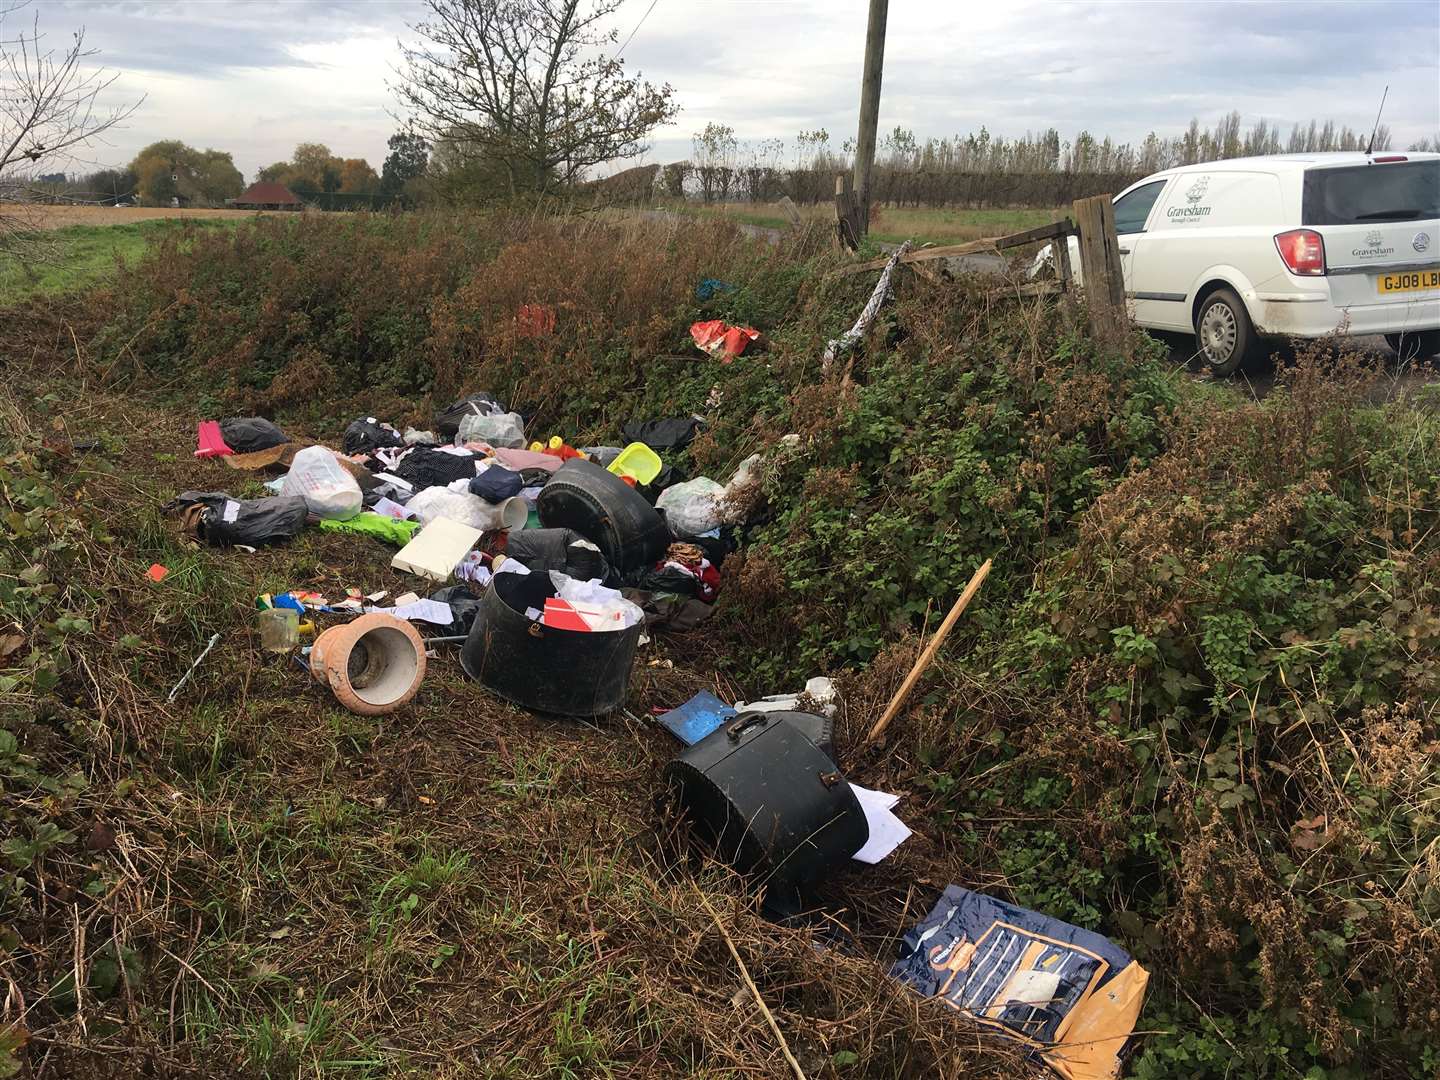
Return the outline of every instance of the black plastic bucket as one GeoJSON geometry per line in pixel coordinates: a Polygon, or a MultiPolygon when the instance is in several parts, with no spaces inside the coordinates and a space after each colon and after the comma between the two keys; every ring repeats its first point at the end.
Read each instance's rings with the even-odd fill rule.
{"type": "Polygon", "coordinates": [[[635,490],[604,468],[582,459],[571,459],[554,473],[537,497],[537,511],[543,527],[572,529],[597,545],[611,566],[620,573],[652,565],[663,556],[670,542],[669,531],[662,516],[635,490]]]}
{"type": "Polygon", "coordinates": [[[569,716],[597,716],[623,705],[643,622],[624,630],[588,632],[557,629],[525,616],[530,608],[543,610],[545,598],[556,595],[547,573],[498,573],[482,597],[476,617],[459,655],[464,672],[507,701],[532,711],[569,716]]]}
{"type": "Polygon", "coordinates": [[[862,807],[832,760],[811,742],[796,725],[773,714],[744,712],[680,754],[664,769],[666,778],[698,837],[723,861],[754,877],[765,890],[767,903],[782,910],[798,904],[802,890],[848,860],[868,839],[869,831],[862,807]]]}

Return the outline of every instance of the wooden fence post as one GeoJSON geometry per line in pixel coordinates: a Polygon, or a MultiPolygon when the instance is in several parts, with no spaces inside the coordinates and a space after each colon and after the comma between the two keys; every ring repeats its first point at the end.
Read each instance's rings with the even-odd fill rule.
{"type": "Polygon", "coordinates": [[[1093,324],[1098,334],[1113,341],[1119,341],[1126,329],[1125,290],[1111,196],[1106,194],[1075,201],[1072,206],[1079,231],[1079,243],[1084,287],[1093,324]]]}
{"type": "Polygon", "coordinates": [[[857,249],[860,233],[858,212],[849,174],[837,174],[835,184],[835,200],[837,219],[837,237],[842,245],[852,251],[857,249]]]}

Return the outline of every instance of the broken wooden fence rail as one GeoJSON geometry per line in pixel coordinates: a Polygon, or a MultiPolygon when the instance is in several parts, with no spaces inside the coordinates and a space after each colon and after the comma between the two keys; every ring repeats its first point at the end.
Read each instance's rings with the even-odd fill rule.
{"type": "MultiPolygon", "coordinates": [[[[921,265],[927,262],[983,253],[996,254],[1045,240],[1050,244],[1056,279],[1026,283],[1013,289],[1015,296],[1049,295],[1069,291],[1075,277],[1068,243],[1071,236],[1077,236],[1081,273],[1093,328],[1098,336],[1118,342],[1127,327],[1124,279],[1111,195],[1104,194],[1074,201],[1071,208],[1074,216],[1024,231],[957,244],[926,247],[903,253],[898,261],[933,281],[937,276],[921,265]]],[[[854,199],[846,177],[837,177],[836,197],[842,240],[848,222],[844,210],[854,210],[854,199]]],[[[856,274],[885,268],[894,256],[885,256],[842,268],[841,274],[856,274]]]]}
{"type": "MultiPolygon", "coordinates": [[[[1070,219],[1066,218],[1060,221],[1021,232],[998,237],[985,238],[958,244],[933,246],[915,249],[906,254],[901,261],[906,265],[966,255],[998,253],[1008,249],[1046,240],[1054,241],[1074,234],[1076,230],[1070,219]]],[[[889,255],[843,268],[842,273],[853,274],[883,268],[889,260],[889,255]]]]}

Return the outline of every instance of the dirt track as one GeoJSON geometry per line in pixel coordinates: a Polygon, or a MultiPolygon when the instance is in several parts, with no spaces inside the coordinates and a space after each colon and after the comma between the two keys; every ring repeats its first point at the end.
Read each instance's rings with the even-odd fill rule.
{"type": "Polygon", "coordinates": [[[26,212],[35,214],[41,227],[55,229],[81,225],[90,226],[121,224],[164,218],[234,218],[254,215],[260,212],[243,210],[153,207],[114,207],[87,205],[30,206],[26,212]]]}

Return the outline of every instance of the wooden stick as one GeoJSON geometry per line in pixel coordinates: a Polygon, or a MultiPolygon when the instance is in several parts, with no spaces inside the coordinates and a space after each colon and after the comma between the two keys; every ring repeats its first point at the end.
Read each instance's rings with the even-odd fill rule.
{"type": "Polygon", "coordinates": [[[807,1080],[800,1065],[791,1052],[787,1042],[774,1017],[764,1001],[733,941],[703,893],[698,893],[699,898],[719,930],[735,962],[744,981],[778,1041],[780,1047],[797,1080],[807,1080]]]}
{"type": "Polygon", "coordinates": [[[889,724],[900,710],[909,694],[933,660],[948,634],[978,590],[991,569],[992,561],[988,560],[977,570],[925,649],[919,657],[882,715],[869,732],[866,741],[866,745],[872,745],[880,739],[889,724]]]}

